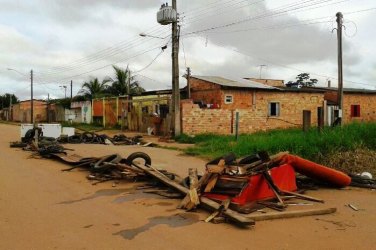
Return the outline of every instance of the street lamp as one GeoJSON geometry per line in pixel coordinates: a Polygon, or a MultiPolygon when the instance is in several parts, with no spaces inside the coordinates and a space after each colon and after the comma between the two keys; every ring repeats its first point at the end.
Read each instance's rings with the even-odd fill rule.
{"type": "Polygon", "coordinates": [[[160,39],[165,39],[165,38],[157,36],[150,35],[143,32],[139,34],[139,36],[144,37],[150,37],[160,39]]]}
{"type": "Polygon", "coordinates": [[[66,97],[67,86],[65,85],[61,85],[58,87],[64,88],[65,92],[65,99],[66,97]]]}
{"type": "MultiPolygon", "coordinates": [[[[31,108],[31,124],[35,125],[34,124],[34,115],[33,98],[33,70],[30,71],[31,88],[31,98],[30,102],[31,108]]],[[[27,75],[15,69],[9,68],[7,68],[7,70],[14,71],[21,75],[25,76],[26,78],[27,76],[27,75]]]]}

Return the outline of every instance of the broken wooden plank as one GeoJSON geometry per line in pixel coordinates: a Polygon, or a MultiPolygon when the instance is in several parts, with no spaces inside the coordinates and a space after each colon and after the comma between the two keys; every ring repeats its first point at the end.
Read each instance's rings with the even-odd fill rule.
{"type": "Polygon", "coordinates": [[[180,204],[176,207],[180,209],[182,208],[186,208],[189,202],[191,201],[190,194],[188,194],[181,200],[180,204]]]}
{"type": "Polygon", "coordinates": [[[285,191],[281,191],[285,194],[296,196],[298,198],[306,200],[313,201],[317,202],[324,203],[324,200],[309,196],[301,194],[295,192],[285,191]]]}
{"type": "Polygon", "coordinates": [[[190,200],[194,205],[196,205],[200,204],[199,197],[197,193],[197,192],[196,188],[191,189],[189,190],[190,200]]]}
{"type": "Polygon", "coordinates": [[[208,181],[208,182],[205,188],[204,192],[211,192],[211,191],[214,187],[217,182],[219,175],[217,174],[213,174],[208,181]]]}
{"type": "MultiPolygon", "coordinates": [[[[275,165],[273,164],[278,164],[283,158],[285,156],[289,154],[289,152],[287,151],[283,152],[281,152],[274,155],[270,156],[270,160],[267,162],[268,166],[275,165]]],[[[266,163],[258,159],[258,161],[248,164],[247,164],[243,167],[248,170],[246,171],[254,171],[266,163]]]]}
{"type": "Polygon", "coordinates": [[[222,202],[218,210],[213,213],[206,219],[205,220],[206,223],[211,221],[212,220],[228,208],[231,202],[231,199],[229,198],[223,201],[222,202]]]}
{"type": "MultiPolygon", "coordinates": [[[[159,180],[163,183],[173,188],[179,192],[187,195],[189,192],[189,190],[183,186],[171,180],[164,175],[163,175],[144,165],[138,164],[132,162],[132,165],[144,171],[149,175],[159,180]]],[[[255,225],[254,220],[250,219],[239,213],[230,209],[226,209],[222,214],[231,220],[238,223],[242,225],[255,225]]],[[[216,202],[205,197],[200,197],[200,201],[202,205],[210,209],[211,210],[217,210],[219,209],[221,205],[216,202]]]]}
{"type": "Polygon", "coordinates": [[[352,204],[348,204],[349,207],[355,211],[359,211],[359,209],[353,205],[352,204]]]}
{"type": "Polygon", "coordinates": [[[220,211],[216,211],[214,212],[208,217],[204,220],[207,224],[209,222],[216,217],[218,214],[219,216],[220,211]]]}
{"type": "Polygon", "coordinates": [[[184,208],[188,210],[188,211],[193,209],[194,208],[200,203],[198,193],[197,194],[198,179],[197,168],[189,168],[189,188],[190,186],[189,192],[184,198],[181,202],[178,208],[184,208]]]}
{"type": "Polygon", "coordinates": [[[223,160],[222,159],[218,165],[207,165],[207,171],[210,173],[215,173],[219,174],[223,172],[225,168],[224,162],[226,161],[223,160]],[[223,162],[223,164],[219,164],[221,163],[222,160],[223,162]]]}
{"type": "Polygon", "coordinates": [[[313,209],[297,211],[293,211],[275,212],[263,214],[260,214],[250,215],[246,217],[256,221],[270,220],[277,219],[294,218],[307,216],[320,215],[330,214],[336,212],[337,208],[326,208],[322,209],[313,209]]]}
{"type": "Polygon", "coordinates": [[[197,168],[189,168],[188,172],[189,174],[190,187],[191,189],[193,188],[197,188],[198,184],[198,173],[197,168]]]}

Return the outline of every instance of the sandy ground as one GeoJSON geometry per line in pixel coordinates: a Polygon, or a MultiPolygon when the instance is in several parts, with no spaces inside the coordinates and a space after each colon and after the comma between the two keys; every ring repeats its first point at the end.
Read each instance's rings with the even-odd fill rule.
{"type": "MultiPolygon", "coordinates": [[[[324,199],[326,203],[322,207],[338,207],[338,213],[328,215],[258,222],[254,228],[242,229],[229,224],[212,224],[201,221],[209,215],[204,211],[190,212],[175,209],[179,201],[143,193],[134,188],[141,183],[130,183],[122,182],[115,187],[109,182],[94,186],[84,177],[88,174],[82,171],[60,172],[67,166],[51,160],[29,158],[30,152],[9,148],[9,142],[19,140],[19,126],[0,124],[0,249],[374,249],[376,242],[376,191],[357,189],[311,191],[307,194],[324,199]],[[361,209],[356,212],[345,205],[351,203],[361,209]]],[[[204,160],[180,155],[180,152],[158,148],[148,148],[136,146],[70,145],[69,148],[75,149],[74,153],[84,156],[100,156],[115,152],[125,156],[136,151],[144,151],[152,157],[154,167],[162,167],[185,176],[188,167],[195,166],[202,171],[204,166],[204,160]]],[[[320,207],[317,204],[308,208],[320,207]]]]}

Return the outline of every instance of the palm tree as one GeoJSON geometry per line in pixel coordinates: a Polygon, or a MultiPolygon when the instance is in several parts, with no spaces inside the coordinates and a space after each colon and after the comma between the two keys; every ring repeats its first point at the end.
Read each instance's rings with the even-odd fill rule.
{"type": "Polygon", "coordinates": [[[115,80],[111,80],[112,84],[109,90],[112,94],[117,95],[135,94],[139,94],[145,91],[145,89],[140,86],[139,83],[131,73],[128,66],[127,67],[126,69],[123,69],[114,65],[113,64],[113,68],[115,72],[115,80]],[[128,85],[129,82],[129,86],[128,85]]]}
{"type": "Polygon", "coordinates": [[[109,86],[106,84],[111,81],[109,80],[111,79],[106,78],[100,82],[99,82],[98,78],[91,78],[89,82],[85,82],[82,86],[81,91],[80,89],[79,94],[83,95],[88,98],[92,99],[104,96],[109,86]]]}

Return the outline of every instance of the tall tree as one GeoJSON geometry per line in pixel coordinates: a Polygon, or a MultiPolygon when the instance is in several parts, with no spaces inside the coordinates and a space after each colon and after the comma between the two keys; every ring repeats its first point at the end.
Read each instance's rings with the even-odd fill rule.
{"type": "Polygon", "coordinates": [[[8,108],[10,104],[10,103],[14,104],[19,102],[19,99],[13,94],[5,93],[7,94],[1,95],[0,96],[0,101],[1,109],[6,108],[8,108]]]}
{"type": "Polygon", "coordinates": [[[98,78],[93,78],[86,82],[82,85],[81,91],[80,89],[79,94],[84,96],[90,99],[92,99],[105,96],[108,89],[109,88],[108,83],[109,81],[110,83],[110,79],[105,78],[107,79],[102,80],[102,82],[99,81],[98,78]]]}
{"type": "Polygon", "coordinates": [[[306,87],[314,87],[315,83],[316,85],[318,81],[317,79],[310,78],[310,74],[308,73],[302,73],[298,75],[297,74],[296,81],[290,81],[285,85],[288,87],[293,87],[297,88],[306,87]]]}
{"type": "Polygon", "coordinates": [[[109,89],[109,92],[114,95],[138,94],[139,94],[145,91],[145,89],[140,86],[139,83],[132,74],[127,65],[127,69],[123,69],[117,66],[113,65],[113,68],[115,72],[115,79],[111,79],[112,84],[111,85],[109,89]],[[128,91],[128,84],[130,84],[129,87],[129,94],[128,91]]]}

